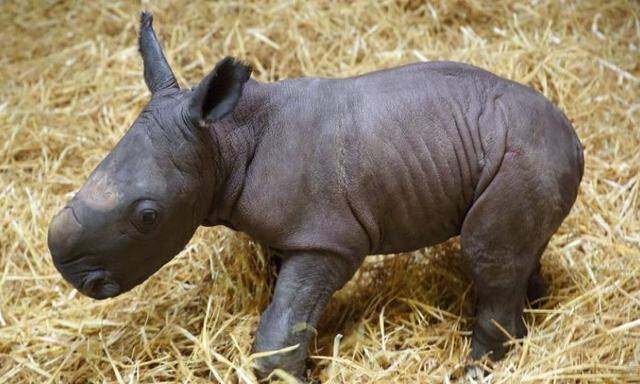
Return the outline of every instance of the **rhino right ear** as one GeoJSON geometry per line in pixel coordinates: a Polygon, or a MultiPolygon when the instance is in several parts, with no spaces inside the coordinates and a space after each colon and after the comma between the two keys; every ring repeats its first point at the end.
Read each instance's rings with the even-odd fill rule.
{"type": "Polygon", "coordinates": [[[176,79],[163,53],[162,49],[152,26],[153,18],[152,14],[148,12],[142,12],[140,18],[139,46],[139,50],[143,59],[144,71],[144,78],[147,85],[152,94],[165,89],[179,89],[176,79]]]}
{"type": "Polygon", "coordinates": [[[231,57],[226,57],[218,63],[212,71],[202,80],[198,86],[194,88],[189,105],[189,111],[192,121],[197,125],[202,126],[206,126],[213,122],[220,120],[233,111],[241,96],[244,84],[249,80],[252,71],[251,67],[231,57]]]}

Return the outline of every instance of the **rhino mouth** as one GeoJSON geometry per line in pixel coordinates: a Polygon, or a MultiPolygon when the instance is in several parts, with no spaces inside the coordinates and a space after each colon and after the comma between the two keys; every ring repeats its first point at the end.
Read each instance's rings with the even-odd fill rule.
{"type": "Polygon", "coordinates": [[[57,268],[65,279],[81,293],[89,297],[100,300],[116,296],[122,291],[120,286],[106,269],[99,266],[85,266],[87,259],[92,255],[81,255],[83,256],[73,258],[60,264],[54,263],[57,268]]]}

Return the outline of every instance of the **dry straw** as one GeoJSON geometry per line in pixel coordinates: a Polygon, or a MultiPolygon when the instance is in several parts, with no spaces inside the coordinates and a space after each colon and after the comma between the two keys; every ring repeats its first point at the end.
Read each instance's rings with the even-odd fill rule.
{"type": "MultiPolygon", "coordinates": [[[[184,252],[139,288],[113,300],[98,302],[80,296],[56,274],[46,247],[46,230],[49,219],[112,147],[148,100],[136,46],[137,14],[142,8],[155,11],[158,31],[181,85],[194,85],[223,55],[235,55],[253,64],[257,79],[267,81],[303,75],[346,76],[415,61],[448,59],[471,63],[537,88],[568,113],[585,145],[586,171],[576,206],[551,242],[543,258],[543,274],[550,283],[550,296],[540,309],[525,312],[529,336],[513,342],[514,347],[504,361],[489,368],[488,382],[631,382],[640,380],[640,128],[640,4],[634,0],[534,1],[398,1],[313,2],[248,0],[228,2],[178,2],[128,4],[124,2],[2,1],[0,7],[0,383],[169,382],[252,382],[250,346],[260,313],[268,302],[273,273],[266,253],[246,237],[221,228],[200,230],[184,252]]],[[[464,380],[465,357],[468,353],[473,291],[461,265],[456,239],[443,245],[410,254],[370,260],[355,280],[335,297],[318,329],[310,366],[311,377],[334,383],[453,382],[464,380]]]]}

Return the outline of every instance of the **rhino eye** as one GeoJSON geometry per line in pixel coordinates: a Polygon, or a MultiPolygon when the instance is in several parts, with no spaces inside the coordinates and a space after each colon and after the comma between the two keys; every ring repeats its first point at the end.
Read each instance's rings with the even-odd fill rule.
{"type": "Polygon", "coordinates": [[[158,213],[156,205],[153,201],[145,200],[138,202],[134,214],[132,218],[132,222],[134,225],[140,232],[145,233],[149,232],[154,229],[158,220],[158,213]]]}
{"type": "Polygon", "coordinates": [[[150,209],[145,209],[141,214],[142,224],[146,225],[150,225],[154,224],[156,220],[157,214],[154,210],[150,209]]]}

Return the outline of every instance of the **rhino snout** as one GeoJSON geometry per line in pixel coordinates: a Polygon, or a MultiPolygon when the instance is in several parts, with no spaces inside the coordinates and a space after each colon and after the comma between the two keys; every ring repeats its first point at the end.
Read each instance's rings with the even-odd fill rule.
{"type": "Polygon", "coordinates": [[[48,244],[52,257],[55,266],[65,279],[83,294],[96,299],[103,299],[118,295],[121,290],[120,286],[106,269],[91,262],[92,256],[82,253],[80,242],[84,229],[71,206],[67,206],[54,216],[50,224],[48,234],[48,244]]]}
{"type": "Polygon", "coordinates": [[[48,245],[55,265],[58,267],[68,261],[73,257],[73,253],[82,234],[83,228],[81,224],[78,220],[71,206],[67,206],[58,213],[51,221],[48,232],[48,245]]]}

